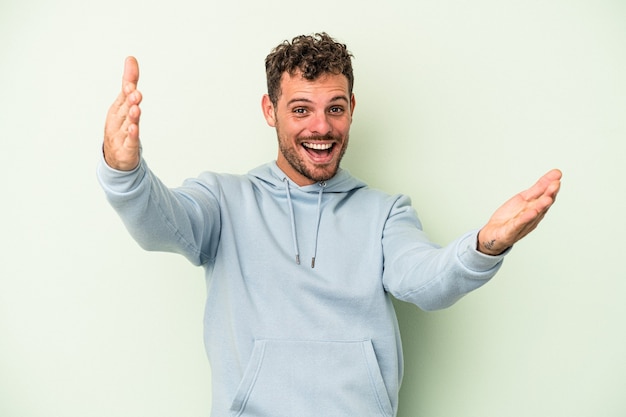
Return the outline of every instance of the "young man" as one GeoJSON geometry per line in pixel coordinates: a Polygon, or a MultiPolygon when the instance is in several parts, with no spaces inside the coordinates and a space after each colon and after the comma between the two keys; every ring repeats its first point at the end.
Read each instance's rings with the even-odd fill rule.
{"type": "Polygon", "coordinates": [[[268,124],[276,129],[279,148],[277,159],[242,176],[205,173],[175,189],[167,189],[150,170],[140,154],[139,129],[141,94],[136,88],[139,75],[137,60],[128,57],[124,71],[122,91],[108,113],[99,178],[108,198],[135,239],[146,249],[177,252],[205,269],[208,290],[205,314],[205,346],[212,368],[213,387],[212,416],[316,417],[321,416],[396,416],[403,364],[400,337],[391,297],[411,302],[426,310],[445,308],[494,277],[508,248],[535,228],[556,198],[562,174],[556,169],[543,176],[535,185],[503,204],[480,231],[469,232],[442,249],[427,239],[407,197],[374,191],[339,167],[347,145],[355,103],[351,57],[345,46],[322,33],[282,43],[266,58],[268,94],[263,97],[262,110],[268,124]]]}

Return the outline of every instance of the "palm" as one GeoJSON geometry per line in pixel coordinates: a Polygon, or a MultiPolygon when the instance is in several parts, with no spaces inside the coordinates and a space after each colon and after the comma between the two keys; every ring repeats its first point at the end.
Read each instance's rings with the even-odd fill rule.
{"type": "Polygon", "coordinates": [[[499,254],[514,244],[535,229],[555,200],[560,187],[561,172],[555,169],[548,172],[542,177],[530,188],[514,196],[497,209],[488,222],[479,233],[479,250],[488,254],[499,254]]]}

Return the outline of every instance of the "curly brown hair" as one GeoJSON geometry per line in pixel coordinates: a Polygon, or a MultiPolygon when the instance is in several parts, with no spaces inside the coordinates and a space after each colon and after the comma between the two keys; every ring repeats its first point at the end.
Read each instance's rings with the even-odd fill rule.
{"type": "Polygon", "coordinates": [[[305,79],[312,81],[327,73],[346,75],[348,82],[350,95],[352,94],[354,79],[351,61],[352,55],[347,49],[346,45],[336,41],[327,34],[323,32],[312,35],[301,35],[296,37],[290,42],[286,40],[275,48],[265,59],[268,94],[271,102],[276,106],[281,93],[280,85],[282,76],[285,72],[293,76],[298,70],[305,79]]]}

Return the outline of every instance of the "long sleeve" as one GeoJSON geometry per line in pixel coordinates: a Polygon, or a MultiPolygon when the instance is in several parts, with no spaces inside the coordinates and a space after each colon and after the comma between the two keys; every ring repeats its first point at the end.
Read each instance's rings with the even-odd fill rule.
{"type": "Polygon", "coordinates": [[[119,171],[111,168],[101,159],[97,171],[97,177],[110,203],[119,215],[132,237],[146,250],[172,252],[182,254],[195,265],[200,265],[210,261],[214,258],[219,239],[220,217],[218,198],[199,183],[175,189],[169,189],[153,174],[143,159],[138,167],[132,171],[119,171]]]}
{"type": "Polygon", "coordinates": [[[444,247],[440,247],[430,242],[423,231],[421,224],[408,198],[401,196],[395,203],[386,222],[383,235],[384,267],[383,280],[386,290],[398,299],[412,303],[424,310],[433,310],[445,308],[453,304],[464,295],[488,282],[500,268],[504,255],[496,256],[489,256],[476,251],[477,231],[469,232],[444,247]]]}

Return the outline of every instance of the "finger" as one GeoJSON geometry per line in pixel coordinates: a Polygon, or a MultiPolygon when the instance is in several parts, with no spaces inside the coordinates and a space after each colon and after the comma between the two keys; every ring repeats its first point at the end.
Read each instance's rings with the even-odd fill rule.
{"type": "Polygon", "coordinates": [[[128,136],[131,140],[135,141],[139,139],[139,122],[141,114],[141,108],[137,105],[133,105],[129,110],[127,121],[127,126],[126,128],[128,136]]]}
{"type": "Polygon", "coordinates": [[[122,88],[127,94],[131,91],[135,89],[138,83],[139,79],[139,68],[138,63],[135,57],[128,56],[125,61],[124,70],[122,80],[122,88]]]}
{"type": "Polygon", "coordinates": [[[538,198],[542,195],[547,193],[549,190],[551,195],[554,191],[558,191],[558,189],[562,175],[561,171],[557,169],[553,169],[548,172],[541,177],[533,186],[519,194],[526,200],[532,200],[538,198]]]}
{"type": "Polygon", "coordinates": [[[141,115],[141,110],[139,106],[142,100],[142,95],[139,90],[135,90],[128,96],[125,103],[128,108],[127,112],[130,123],[139,123],[139,119],[141,115]]]}
{"type": "Polygon", "coordinates": [[[548,189],[546,193],[546,195],[548,195],[555,199],[560,190],[561,183],[560,180],[559,180],[552,182],[548,189]]]}
{"type": "Polygon", "coordinates": [[[139,125],[137,124],[131,124],[128,128],[128,138],[127,142],[128,146],[133,148],[134,149],[138,148],[139,146],[139,125]]]}

